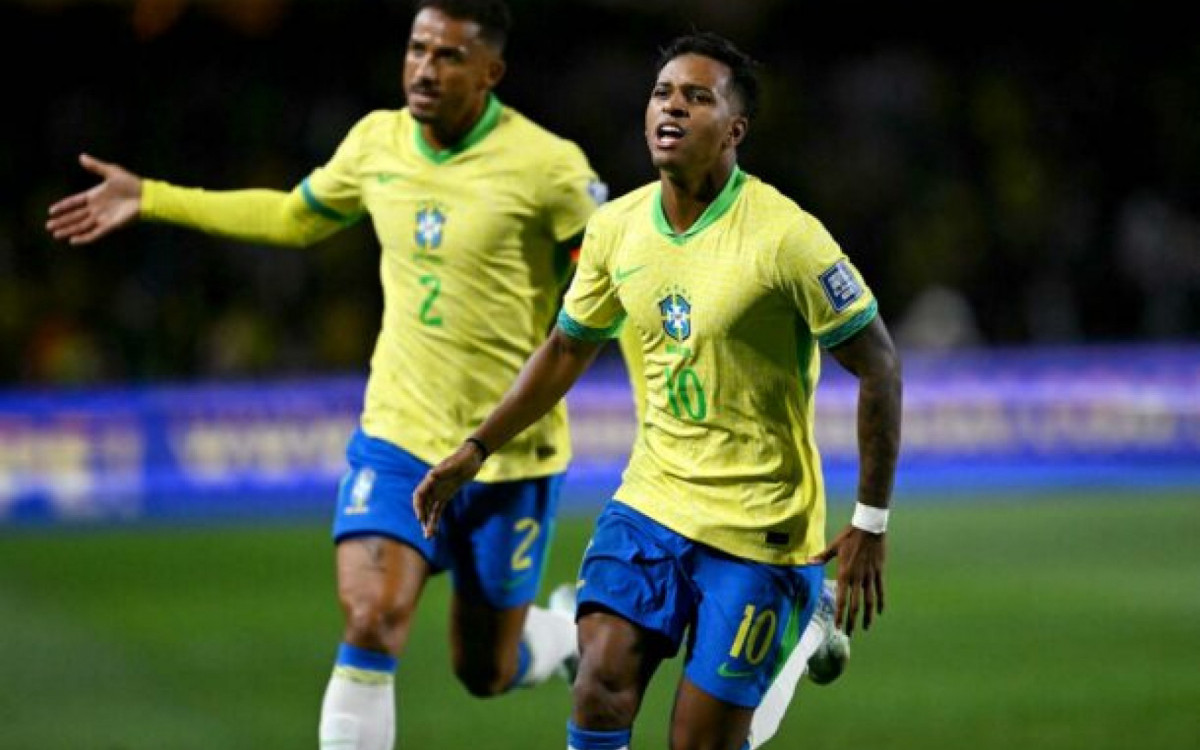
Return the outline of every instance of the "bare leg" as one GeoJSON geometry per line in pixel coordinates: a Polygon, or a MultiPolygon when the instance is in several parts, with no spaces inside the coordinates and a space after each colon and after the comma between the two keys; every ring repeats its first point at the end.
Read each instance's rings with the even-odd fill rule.
{"type": "Polygon", "coordinates": [[[478,697],[494,696],[506,691],[515,679],[518,665],[518,652],[528,605],[499,610],[482,603],[466,601],[456,594],[452,600],[450,629],[452,662],[455,674],[470,693],[478,697]]]}
{"type": "Polygon", "coordinates": [[[345,619],[344,640],[352,646],[399,656],[404,649],[422,590],[430,574],[429,566],[423,557],[413,548],[385,537],[366,536],[349,538],[337,546],[337,573],[339,598],[345,619]]]}
{"type": "Polygon", "coordinates": [[[356,537],[339,543],[336,554],[339,599],[345,616],[344,642],[323,698],[319,732],[321,747],[330,750],[392,750],[396,732],[394,681],[395,658],[403,651],[422,589],[430,571],[423,558],[412,548],[383,537],[356,537]]]}
{"type": "Polygon", "coordinates": [[[741,750],[747,739],[754,710],[724,702],[703,691],[684,677],[680,682],[672,715],[670,746],[672,750],[741,750]]]}
{"type": "Polygon", "coordinates": [[[617,730],[630,728],[638,712],[648,684],[662,660],[661,649],[657,647],[653,636],[623,618],[605,611],[591,610],[579,619],[579,637],[581,653],[580,670],[573,687],[573,705],[572,720],[577,727],[590,730],[617,730]]]}

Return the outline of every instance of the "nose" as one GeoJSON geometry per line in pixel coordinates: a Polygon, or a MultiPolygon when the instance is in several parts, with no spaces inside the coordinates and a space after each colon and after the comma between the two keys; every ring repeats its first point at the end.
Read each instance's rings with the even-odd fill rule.
{"type": "Polygon", "coordinates": [[[415,80],[426,82],[432,81],[436,79],[436,64],[432,55],[424,54],[417,57],[414,65],[413,76],[415,80]]]}
{"type": "Polygon", "coordinates": [[[663,113],[675,117],[685,117],[689,114],[686,105],[686,99],[678,92],[672,92],[667,98],[663,100],[662,107],[663,113]]]}

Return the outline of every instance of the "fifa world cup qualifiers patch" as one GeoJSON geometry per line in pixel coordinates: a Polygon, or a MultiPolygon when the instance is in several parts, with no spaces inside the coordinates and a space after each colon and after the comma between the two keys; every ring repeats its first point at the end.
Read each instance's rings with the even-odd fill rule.
{"type": "Polygon", "coordinates": [[[850,268],[846,259],[841,259],[821,274],[819,278],[822,288],[834,311],[840,313],[860,298],[863,293],[863,288],[850,268]]]}
{"type": "Polygon", "coordinates": [[[602,205],[607,202],[609,194],[609,189],[606,183],[598,180],[590,180],[587,186],[587,191],[594,202],[598,205],[602,205]]]}

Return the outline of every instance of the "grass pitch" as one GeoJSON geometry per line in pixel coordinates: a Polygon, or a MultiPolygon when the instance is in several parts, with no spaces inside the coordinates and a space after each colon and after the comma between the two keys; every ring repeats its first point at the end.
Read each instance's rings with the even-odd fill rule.
{"type": "MultiPolygon", "coordinates": [[[[828,688],[805,683],[773,747],[1011,750],[1200,748],[1200,491],[1172,493],[1082,494],[900,505],[890,535],[888,610],[874,629],[853,639],[854,657],[846,675],[828,688]]],[[[314,748],[318,709],[340,632],[327,527],[322,520],[292,525],[0,530],[0,748],[154,750],[314,748]]],[[[399,671],[399,747],[484,750],[563,748],[570,697],[560,682],[486,702],[470,698],[451,676],[444,634],[449,582],[439,578],[428,588],[416,629],[399,671]]],[[[679,665],[668,663],[658,675],[634,731],[637,748],[664,748],[671,695],[679,665]]],[[[563,518],[544,586],[573,578],[591,519],[563,518]]],[[[836,506],[832,517],[849,517],[848,508],[836,506]]]]}

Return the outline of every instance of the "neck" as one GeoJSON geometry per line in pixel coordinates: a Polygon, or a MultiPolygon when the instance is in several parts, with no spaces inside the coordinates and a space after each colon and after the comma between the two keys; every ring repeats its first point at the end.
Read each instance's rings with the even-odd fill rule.
{"type": "Polygon", "coordinates": [[[727,183],[736,164],[736,157],[731,151],[728,158],[723,158],[709,169],[697,174],[660,170],[663,213],[676,234],[685,232],[699,219],[720,193],[727,183]]]}
{"type": "Polygon", "coordinates": [[[440,121],[421,124],[421,132],[427,143],[439,151],[455,146],[465,138],[479,121],[486,109],[488,102],[488,98],[484,97],[461,117],[453,122],[444,122],[440,121]]]}

